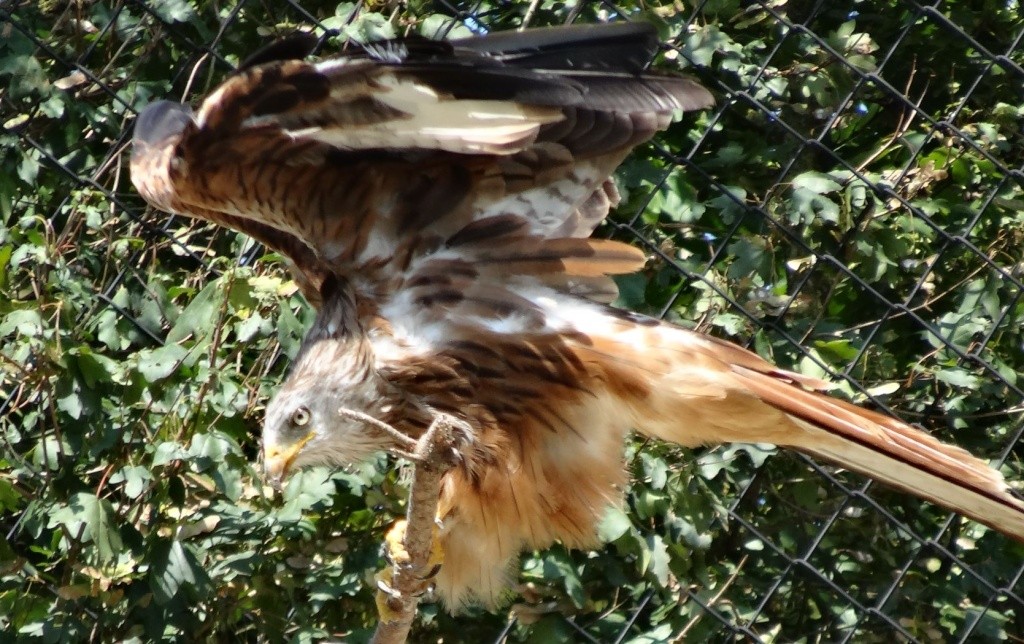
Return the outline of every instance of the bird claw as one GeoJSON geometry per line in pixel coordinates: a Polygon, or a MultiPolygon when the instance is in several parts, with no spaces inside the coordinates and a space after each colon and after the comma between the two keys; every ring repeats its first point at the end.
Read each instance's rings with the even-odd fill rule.
{"type": "MultiPolygon", "coordinates": [[[[433,580],[440,572],[444,558],[444,553],[440,540],[441,521],[435,516],[431,529],[429,548],[425,554],[419,549],[427,547],[422,535],[416,534],[412,543],[407,543],[408,520],[399,520],[389,529],[384,540],[383,555],[389,566],[376,575],[377,592],[375,601],[382,622],[398,621],[424,594],[432,593],[435,587],[433,580]],[[417,555],[415,559],[406,546],[412,546],[417,555]]],[[[411,460],[426,463],[435,469],[449,458],[456,462],[462,458],[459,448],[472,441],[472,428],[463,421],[441,414],[436,416],[427,433],[418,440],[413,455],[396,445],[392,450],[411,460]]]]}
{"type": "MultiPolygon", "coordinates": [[[[405,566],[411,562],[411,557],[404,545],[407,523],[406,519],[400,519],[394,523],[385,536],[385,544],[383,556],[390,567],[405,566]]],[[[444,552],[440,542],[440,531],[441,525],[439,520],[435,520],[432,527],[430,552],[426,565],[430,567],[428,574],[416,577],[422,581],[430,580],[437,575],[444,561],[444,552]]]]}
{"type": "Polygon", "coordinates": [[[437,413],[431,426],[427,433],[428,437],[433,432],[440,430],[437,435],[441,437],[437,440],[448,449],[448,453],[441,452],[442,457],[452,464],[462,462],[463,458],[462,449],[474,442],[474,434],[472,426],[466,421],[444,413],[437,413]]]}
{"type": "Polygon", "coordinates": [[[453,443],[452,448],[452,454],[456,461],[462,461],[461,447],[471,445],[474,441],[474,436],[472,426],[467,422],[454,418],[449,417],[452,432],[453,443]]]}
{"type": "Polygon", "coordinates": [[[385,536],[385,540],[384,557],[390,566],[407,564],[411,558],[404,545],[407,523],[406,519],[400,519],[394,523],[385,536]]]}
{"type": "Polygon", "coordinates": [[[393,568],[387,567],[376,574],[375,578],[377,590],[375,601],[378,613],[382,621],[387,622],[397,621],[402,611],[402,605],[406,597],[418,599],[425,595],[433,593],[436,586],[431,582],[405,595],[393,587],[387,580],[393,575],[393,568]]]}
{"type": "MultiPolygon", "coordinates": [[[[423,581],[429,581],[436,577],[439,573],[442,567],[442,563],[435,563],[431,568],[426,575],[419,578],[423,581]]],[[[433,583],[428,589],[428,590],[432,590],[433,583]]]]}
{"type": "MultiPolygon", "coordinates": [[[[386,597],[385,601],[390,600],[401,601],[404,596],[403,593],[394,588],[386,579],[393,574],[393,570],[389,567],[376,574],[375,578],[378,591],[386,597]]],[[[409,593],[408,596],[418,598],[426,594],[433,592],[435,587],[434,583],[430,583],[409,593]]],[[[438,565],[437,570],[441,569],[438,565]]]]}
{"type": "Polygon", "coordinates": [[[375,602],[382,621],[388,622],[397,620],[401,614],[403,603],[410,598],[418,599],[424,595],[433,592],[435,586],[432,581],[440,571],[443,561],[443,550],[440,544],[440,525],[436,520],[432,529],[430,554],[425,566],[429,566],[425,574],[414,575],[415,587],[405,594],[392,586],[396,568],[401,569],[411,564],[412,558],[404,545],[407,523],[405,519],[396,521],[385,536],[384,557],[389,565],[375,575],[377,590],[375,602]]]}
{"type": "Polygon", "coordinates": [[[397,621],[400,617],[402,609],[402,595],[387,582],[387,578],[391,577],[393,570],[389,566],[375,575],[377,590],[375,598],[375,602],[378,614],[382,622],[392,622],[397,621]]]}

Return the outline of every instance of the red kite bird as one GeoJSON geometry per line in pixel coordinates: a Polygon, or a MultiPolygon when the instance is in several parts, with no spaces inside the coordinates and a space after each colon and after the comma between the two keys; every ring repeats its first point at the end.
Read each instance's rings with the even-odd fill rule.
{"type": "Polygon", "coordinates": [[[1012,496],[1000,474],[978,459],[902,422],[822,394],[826,383],[774,367],[752,353],[717,339],[607,306],[616,291],[610,276],[635,271],[644,264],[644,253],[621,243],[588,238],[619,197],[609,176],[631,149],[668,125],[674,111],[707,108],[713,97],[693,80],[644,72],[659,45],[654,29],[637,23],[508,33],[450,42],[404,39],[369,44],[320,63],[302,61],[312,42],[302,37],[259,53],[204,101],[197,114],[178,104],[161,101],[145,109],[136,126],[132,170],[133,183],[153,206],[239,229],[290,258],[304,292],[320,311],[287,380],[267,410],[263,439],[266,471],[276,479],[303,465],[344,465],[394,445],[390,436],[338,412],[341,407],[361,411],[417,438],[440,411],[467,422],[471,441],[442,484],[440,540],[446,555],[436,586],[450,607],[474,600],[490,605],[505,587],[519,552],[560,541],[573,548],[594,546],[598,520],[626,483],[622,460],[624,437],[629,430],[690,446],[729,442],[768,442],[828,459],[971,517],[1018,539],[1024,539],[1024,503],[1012,496]]]}

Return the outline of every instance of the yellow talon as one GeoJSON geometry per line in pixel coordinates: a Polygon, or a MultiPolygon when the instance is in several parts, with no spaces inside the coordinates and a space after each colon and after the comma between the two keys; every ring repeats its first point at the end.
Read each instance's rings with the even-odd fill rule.
{"type": "Polygon", "coordinates": [[[408,563],[411,558],[406,550],[403,542],[405,537],[407,522],[404,518],[395,522],[386,534],[385,539],[388,560],[395,564],[401,564],[408,563]]]}
{"type": "MultiPolygon", "coordinates": [[[[386,557],[392,565],[402,565],[410,562],[411,558],[404,545],[407,522],[404,518],[395,522],[385,536],[386,552],[386,557]]],[[[433,577],[444,561],[444,552],[440,540],[440,527],[436,521],[432,527],[430,555],[426,564],[432,571],[426,578],[433,577]]]]}
{"type": "MultiPolygon", "coordinates": [[[[404,566],[411,562],[411,558],[404,545],[407,523],[403,518],[395,522],[385,535],[385,557],[390,565],[375,575],[377,590],[375,601],[378,613],[383,622],[394,622],[400,618],[402,595],[392,587],[395,566],[404,566]]],[[[427,573],[419,580],[423,582],[422,589],[415,594],[419,595],[426,590],[428,581],[437,574],[444,560],[444,553],[440,540],[440,526],[436,521],[432,529],[430,553],[426,563],[427,573]]]]}
{"type": "Polygon", "coordinates": [[[391,588],[390,583],[393,573],[393,569],[389,566],[378,572],[375,576],[377,587],[375,602],[378,614],[382,622],[392,622],[399,621],[400,616],[401,606],[398,594],[391,588]]]}
{"type": "Polygon", "coordinates": [[[440,525],[436,520],[432,528],[431,547],[429,558],[427,563],[431,570],[428,574],[428,578],[435,576],[440,568],[444,564],[445,554],[440,539],[440,525]]]}

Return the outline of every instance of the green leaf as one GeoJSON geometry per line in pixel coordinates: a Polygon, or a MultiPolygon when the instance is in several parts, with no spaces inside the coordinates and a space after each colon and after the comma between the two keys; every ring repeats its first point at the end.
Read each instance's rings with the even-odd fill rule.
{"type": "Polygon", "coordinates": [[[579,608],[585,604],[586,597],[579,574],[570,556],[561,549],[556,549],[548,554],[544,559],[544,576],[548,579],[560,579],[563,584],[567,594],[574,604],[579,608]]]}
{"type": "Polygon", "coordinates": [[[790,199],[792,210],[788,219],[795,224],[799,223],[808,224],[818,219],[831,223],[838,223],[840,211],[838,205],[818,192],[806,188],[798,187],[792,191],[790,199]],[[800,215],[799,217],[793,215],[800,215]]]}
{"type": "Polygon", "coordinates": [[[935,372],[936,379],[940,381],[955,387],[961,387],[974,389],[980,387],[982,383],[982,379],[962,369],[956,368],[952,369],[948,369],[935,372]]]}
{"type": "Polygon", "coordinates": [[[68,353],[76,357],[76,363],[87,387],[94,388],[99,384],[113,381],[121,374],[122,368],[120,363],[104,355],[93,352],[89,346],[84,345],[70,349],[68,353]]]}
{"type": "Polygon", "coordinates": [[[152,476],[147,468],[139,466],[128,466],[123,468],[110,477],[110,482],[114,484],[119,483],[124,483],[124,491],[125,495],[131,498],[138,498],[152,479],[152,476]]]}
{"type": "Polygon", "coordinates": [[[711,544],[713,539],[710,533],[700,531],[695,524],[686,517],[676,516],[673,522],[673,527],[679,530],[679,538],[687,545],[694,549],[702,550],[708,548],[711,544]]]}
{"type": "MultiPolygon", "coordinates": [[[[9,481],[5,478],[0,478],[0,509],[7,511],[14,511],[24,505],[26,499],[23,495],[19,493],[16,487],[9,481]]],[[[1,556],[0,560],[4,560],[1,556]]]]}
{"type": "Polygon", "coordinates": [[[197,464],[200,471],[216,466],[222,462],[228,454],[237,453],[237,449],[229,438],[218,432],[208,432],[195,435],[188,450],[189,454],[197,464]]]}
{"type": "Polygon", "coordinates": [[[124,349],[131,345],[131,341],[126,335],[122,333],[118,323],[120,319],[117,313],[112,310],[106,310],[99,314],[96,319],[95,326],[98,328],[97,339],[109,348],[115,350],[124,349]]]}
{"type": "Polygon", "coordinates": [[[149,383],[155,383],[171,375],[182,361],[187,353],[185,349],[175,344],[169,344],[156,349],[139,351],[136,355],[138,362],[138,371],[149,383]]]}
{"type": "Polygon", "coordinates": [[[361,12],[356,19],[342,31],[347,38],[359,43],[363,43],[394,38],[396,34],[393,26],[386,16],[382,14],[369,12],[361,12]]]}
{"type": "Polygon", "coordinates": [[[206,286],[179,315],[174,325],[168,333],[166,340],[168,346],[181,341],[191,336],[205,336],[211,332],[224,302],[225,293],[221,280],[215,280],[206,286]]]}
{"type": "Polygon", "coordinates": [[[195,11],[191,5],[184,0],[150,0],[149,8],[158,17],[165,22],[186,22],[195,19],[195,11]]]}
{"type": "Polygon", "coordinates": [[[663,458],[647,452],[641,452],[641,458],[645,476],[649,478],[650,486],[656,490],[660,490],[664,488],[667,481],[668,471],[668,466],[663,458]]]}
{"type": "Polygon", "coordinates": [[[728,270],[729,276],[735,279],[741,279],[748,278],[753,275],[761,275],[770,274],[771,268],[771,257],[766,248],[763,240],[757,239],[750,240],[746,239],[739,239],[728,246],[729,253],[735,258],[728,270]]]}
{"type": "Polygon", "coordinates": [[[331,469],[320,467],[309,467],[301,470],[289,479],[283,494],[285,505],[281,512],[285,514],[294,516],[313,507],[322,502],[330,499],[337,491],[337,487],[333,480],[331,469]]]}
{"type": "Polygon", "coordinates": [[[183,587],[190,586],[197,589],[204,589],[211,581],[188,547],[177,540],[159,541],[151,552],[149,576],[151,587],[154,593],[154,597],[158,604],[168,604],[183,587]]]}
{"type": "Polygon", "coordinates": [[[57,470],[60,466],[60,455],[68,450],[56,436],[48,435],[41,438],[36,446],[32,456],[32,463],[37,467],[42,467],[51,471],[57,470]]]}
{"type": "Polygon", "coordinates": [[[696,192],[688,182],[685,173],[680,169],[676,169],[664,181],[659,191],[660,201],[658,208],[670,221],[681,223],[692,223],[700,220],[707,208],[697,200],[696,192]]]}
{"type": "Polygon", "coordinates": [[[670,558],[666,544],[660,536],[656,534],[652,534],[647,537],[647,543],[650,553],[649,565],[648,570],[655,575],[659,583],[663,586],[668,582],[670,558]]]}
{"type": "Polygon", "coordinates": [[[164,441],[157,445],[154,451],[152,464],[154,467],[164,465],[170,462],[188,459],[189,453],[181,444],[171,441],[164,441]]]}
{"type": "Polygon", "coordinates": [[[616,306],[633,310],[640,309],[646,304],[645,294],[648,282],[647,277],[643,274],[638,273],[627,275],[616,275],[613,278],[618,288],[618,296],[615,302],[616,306]]]}
{"type": "Polygon", "coordinates": [[[267,322],[259,314],[253,313],[236,326],[236,332],[238,341],[243,342],[247,342],[253,338],[261,329],[269,331],[270,325],[265,323],[267,322]]]}
{"type": "Polygon", "coordinates": [[[109,562],[115,559],[122,549],[122,541],[116,526],[113,509],[108,500],[97,498],[93,493],[83,493],[73,494],[68,503],[52,512],[48,527],[63,526],[72,538],[80,538],[85,542],[92,542],[96,547],[96,552],[100,561],[109,562]]]}
{"type": "Polygon", "coordinates": [[[292,311],[290,306],[282,306],[277,319],[277,339],[286,355],[290,358],[294,358],[301,346],[302,339],[304,335],[306,326],[292,311]]]}
{"type": "Polygon", "coordinates": [[[15,332],[21,335],[31,337],[40,335],[43,327],[43,322],[42,317],[39,311],[34,309],[14,310],[7,314],[0,323],[0,337],[5,337],[15,332]]]}
{"type": "Polygon", "coordinates": [[[632,523],[630,519],[623,510],[616,506],[612,506],[606,511],[598,525],[598,533],[601,540],[606,543],[615,541],[632,528],[632,523]]]}
{"type": "Polygon", "coordinates": [[[674,635],[674,629],[672,623],[663,623],[657,627],[634,638],[626,640],[626,644],[667,644],[678,640],[674,635]]]}
{"type": "Polygon", "coordinates": [[[546,615],[537,621],[530,629],[529,637],[525,641],[529,644],[549,644],[555,642],[572,642],[577,634],[569,625],[566,619],[561,615],[546,615]]]}
{"type": "Polygon", "coordinates": [[[969,619],[971,623],[977,622],[978,626],[975,632],[978,637],[986,641],[1007,641],[1008,639],[1005,627],[1011,623],[1011,619],[1007,615],[991,609],[978,607],[969,607],[966,611],[969,619]]]}
{"type": "Polygon", "coordinates": [[[837,359],[846,361],[854,359],[858,354],[859,349],[846,339],[835,339],[833,340],[815,340],[814,345],[823,355],[830,355],[837,359]]]}
{"type": "MultiPolygon", "coordinates": [[[[0,247],[0,289],[6,288],[7,284],[8,268],[13,251],[13,245],[6,244],[0,247]]],[[[5,212],[5,207],[0,203],[0,221],[9,217],[11,212],[5,212]]],[[[0,182],[0,200],[3,200],[5,196],[5,190],[2,182],[0,182]]],[[[0,232],[0,239],[2,239],[2,232],[0,232]]]]}
{"type": "Polygon", "coordinates": [[[242,472],[238,467],[232,466],[230,456],[239,456],[240,450],[237,444],[229,437],[218,431],[195,435],[188,451],[195,471],[207,473],[220,491],[233,500],[237,500],[241,494],[243,485],[242,478],[242,472]]]}
{"type": "Polygon", "coordinates": [[[742,216],[746,211],[746,201],[747,191],[740,187],[734,186],[723,186],[729,194],[723,194],[710,200],[709,204],[719,209],[727,221],[731,221],[733,217],[742,216]]]}
{"type": "Polygon", "coordinates": [[[699,471],[702,477],[708,480],[713,480],[723,471],[728,470],[729,464],[722,452],[721,448],[708,452],[700,457],[697,462],[699,471]]]}
{"type": "Polygon", "coordinates": [[[421,35],[429,39],[436,39],[443,34],[448,39],[456,39],[470,37],[474,35],[472,31],[460,22],[454,22],[454,26],[450,15],[443,14],[431,14],[424,19],[420,24],[418,30],[421,35]]]}

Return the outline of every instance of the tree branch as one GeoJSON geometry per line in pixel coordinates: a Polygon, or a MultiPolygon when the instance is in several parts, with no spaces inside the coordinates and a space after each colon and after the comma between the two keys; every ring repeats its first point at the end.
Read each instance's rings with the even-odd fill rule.
{"type": "MultiPolygon", "coordinates": [[[[413,622],[420,597],[428,586],[430,577],[436,572],[430,562],[435,536],[436,516],[442,476],[459,460],[458,450],[468,439],[468,430],[462,422],[448,415],[441,414],[436,417],[427,431],[417,442],[413,452],[414,470],[407,510],[405,530],[398,553],[391,543],[392,575],[381,590],[381,600],[378,604],[382,616],[372,639],[373,644],[400,644],[406,641],[413,622]]],[[[389,543],[394,534],[394,530],[389,535],[389,543]]]]}

